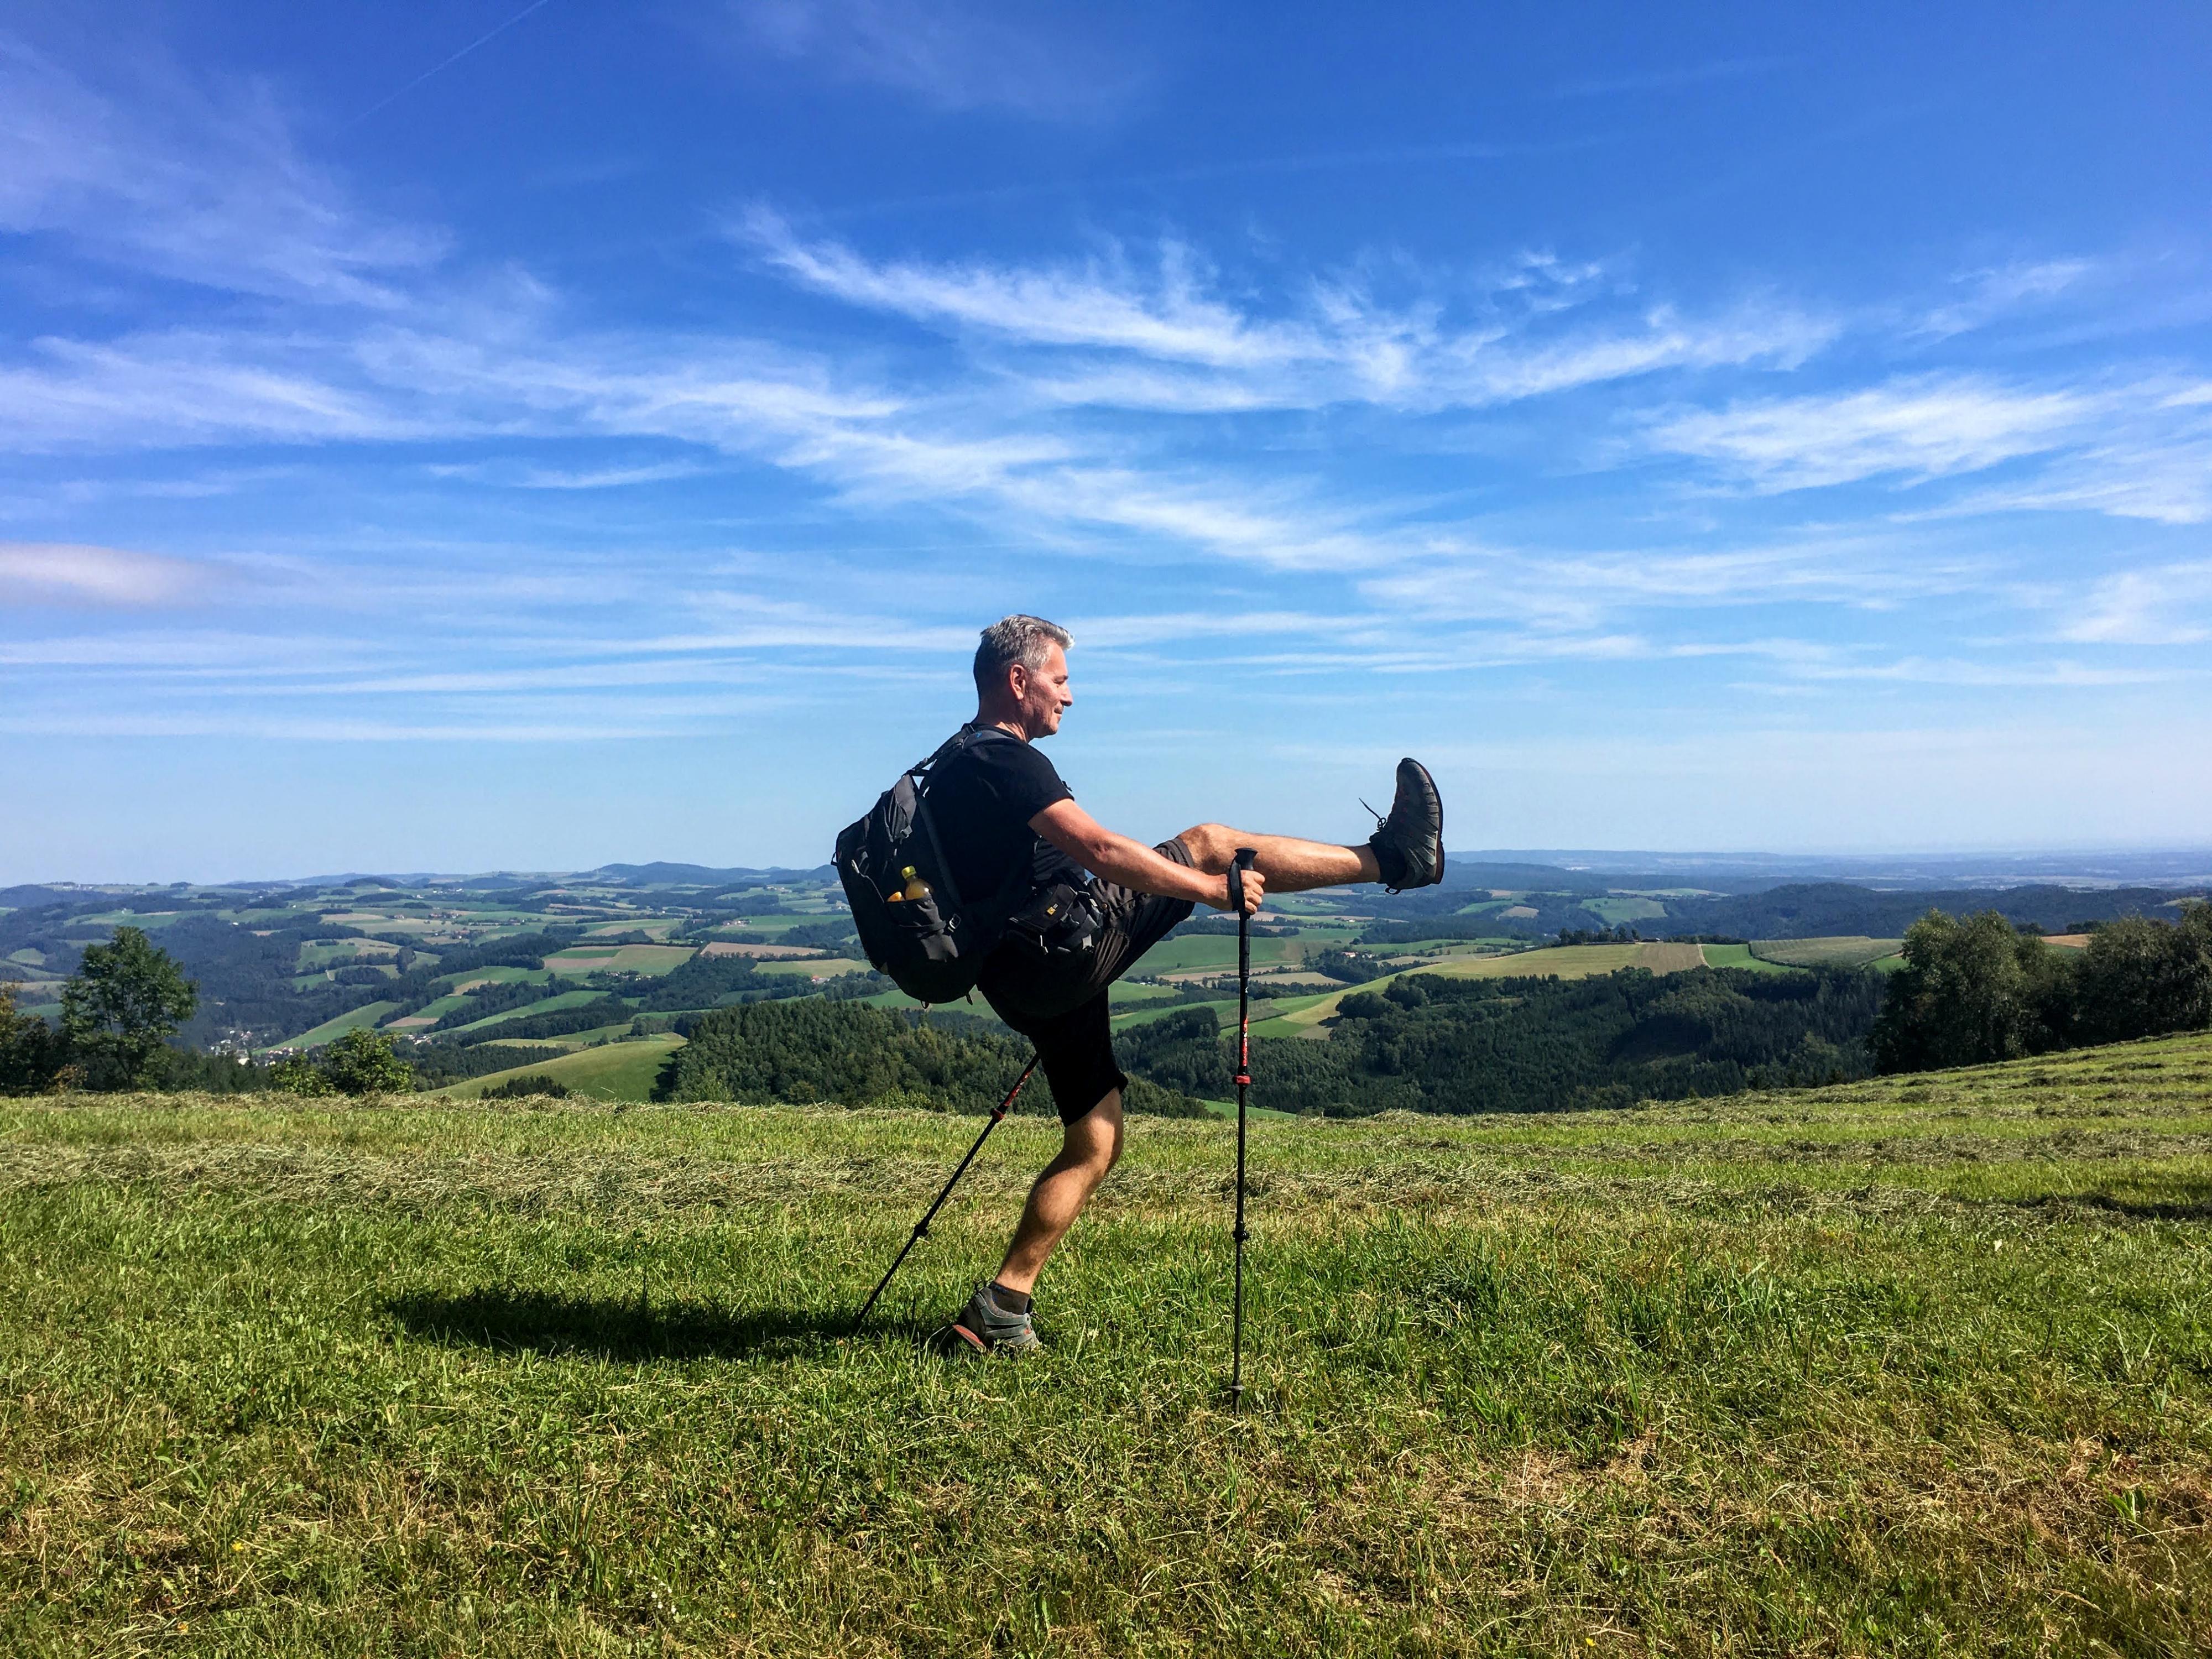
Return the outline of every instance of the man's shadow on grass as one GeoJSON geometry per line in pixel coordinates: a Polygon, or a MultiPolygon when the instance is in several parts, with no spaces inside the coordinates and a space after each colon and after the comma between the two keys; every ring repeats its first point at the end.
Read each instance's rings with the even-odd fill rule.
{"type": "MultiPolygon", "coordinates": [[[[389,1299],[385,1308],[416,1338],[455,1346],[580,1355],[626,1363],[664,1358],[795,1357],[826,1352],[848,1336],[856,1310],[737,1311],[712,1304],[658,1303],[489,1287],[457,1293],[415,1292],[389,1299]]],[[[877,1310],[859,1335],[861,1342],[924,1340],[936,1327],[877,1310]]]]}

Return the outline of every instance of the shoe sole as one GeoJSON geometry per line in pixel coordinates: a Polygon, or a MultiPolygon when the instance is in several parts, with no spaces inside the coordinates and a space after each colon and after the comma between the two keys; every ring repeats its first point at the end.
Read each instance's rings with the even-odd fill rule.
{"type": "MultiPolygon", "coordinates": [[[[1443,814],[1440,793],[1428,769],[1417,760],[1407,756],[1401,761],[1401,769],[1411,765],[1419,775],[1430,799],[1435,803],[1437,826],[1435,846],[1435,868],[1426,879],[1413,884],[1413,888],[1440,884],[1445,873],[1446,861],[1443,835],[1443,814]]],[[[1400,890],[1413,890],[1410,887],[1400,890]]]]}

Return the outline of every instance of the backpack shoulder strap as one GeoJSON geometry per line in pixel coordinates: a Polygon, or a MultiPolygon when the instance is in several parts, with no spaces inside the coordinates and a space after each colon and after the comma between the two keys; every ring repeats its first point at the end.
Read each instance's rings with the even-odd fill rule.
{"type": "Polygon", "coordinates": [[[908,769],[910,774],[923,775],[941,762],[969,749],[994,739],[1006,742],[1019,742],[1018,738],[995,726],[979,726],[971,723],[964,725],[927,757],[908,769]]]}
{"type": "MultiPolygon", "coordinates": [[[[993,739],[1012,743],[1021,740],[994,726],[979,726],[970,723],[964,726],[928,757],[908,770],[917,775],[927,775],[942,761],[993,739]]],[[[926,788],[917,793],[915,810],[916,820],[928,841],[952,908],[964,912],[968,907],[952,881],[951,868],[927,807],[926,788]]],[[[999,890],[988,901],[989,923],[1000,922],[1033,883],[1025,860],[1017,860],[999,890]]]]}

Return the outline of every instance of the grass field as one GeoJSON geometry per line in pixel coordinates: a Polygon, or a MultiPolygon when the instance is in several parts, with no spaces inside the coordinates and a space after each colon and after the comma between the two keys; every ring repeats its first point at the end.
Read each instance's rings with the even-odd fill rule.
{"type": "MultiPolygon", "coordinates": [[[[1238,941],[1233,934],[1214,935],[1199,934],[1168,939],[1153,946],[1142,958],[1142,971],[1161,976],[1192,972],[1235,973],[1238,957],[1238,941]]],[[[1304,962],[1306,941],[1297,938],[1256,938],[1251,940],[1251,960],[1255,969],[1304,962]]]]}
{"type": "Polygon", "coordinates": [[[757,961],[756,971],[763,975],[771,976],[832,979],[853,974],[864,974],[871,971],[868,963],[846,958],[828,957],[824,958],[773,959],[757,961]]]}
{"type": "Polygon", "coordinates": [[[585,988],[574,991],[562,992],[450,1029],[453,1035],[489,1030],[501,1024],[538,1015],[556,1012],[592,1003],[607,994],[600,991],[585,988]]]}
{"type": "Polygon", "coordinates": [[[2203,1654],[2212,1634],[2212,1041],[2198,1037],[1829,1090],[1589,1115],[1255,1124],[1247,1410],[1224,1410],[1229,1130],[1219,1122],[1137,1121],[1126,1161],[1040,1287],[1046,1355],[1022,1365],[944,1362],[916,1345],[988,1267],[1055,1128],[1026,1115],[1002,1127],[864,1334],[847,1343],[842,1325],[975,1130],[969,1119],[831,1109],[59,1097],[0,1105],[0,1651],[60,1654],[1343,1655],[2203,1654]]]}
{"type": "Polygon", "coordinates": [[[1706,966],[1771,973],[1790,973],[1794,966],[1766,959],[1755,953],[1759,947],[1743,944],[1730,945],[1706,944],[1698,947],[1706,966]]]}
{"type": "Polygon", "coordinates": [[[629,1034],[633,1028],[634,1015],[631,1018],[579,1032],[535,1038],[499,1037],[495,1035],[485,1040],[487,1046],[493,1048],[509,1047],[548,1048],[572,1050],[587,1048],[599,1042],[629,1034]]]}
{"type": "Polygon", "coordinates": [[[1793,966],[1849,968],[1872,965],[1886,958],[1895,958],[1902,945],[1902,939],[1880,939],[1860,936],[1837,936],[1802,939],[1755,941],[1748,948],[1757,957],[1770,963],[1793,966]]]}
{"type": "MultiPolygon", "coordinates": [[[[1232,995],[1229,1000],[1188,1003],[1162,1001],[1134,1004],[1115,1009],[1109,1021],[1114,1030],[1118,1030],[1127,1027],[1144,1024],[1189,1007],[1203,1006],[1212,1009],[1220,1025],[1225,1029],[1234,1026],[1237,1004],[1232,995]]],[[[1259,1005],[1264,1009],[1275,1007],[1276,1004],[1271,1001],[1259,1005]]]]}
{"type": "Polygon", "coordinates": [[[457,1084],[439,1092],[457,1100],[472,1100],[517,1077],[550,1077],[575,1093],[600,1102],[643,1103],[647,1101],[663,1061],[684,1040],[672,1034],[580,1048],[557,1059],[528,1064],[457,1084]]]}
{"type": "Polygon", "coordinates": [[[392,1002],[376,1002],[352,1010],[296,1036],[287,1039],[283,1047],[307,1048],[329,1043],[355,1029],[373,1028],[383,1018],[404,1005],[392,1002]]]}
{"type": "Polygon", "coordinates": [[[695,948],[688,945],[633,945],[613,947],[572,948],[547,955],[544,959],[546,968],[564,975],[583,975],[599,971],[630,972],[653,977],[667,974],[690,959],[695,948]]]}

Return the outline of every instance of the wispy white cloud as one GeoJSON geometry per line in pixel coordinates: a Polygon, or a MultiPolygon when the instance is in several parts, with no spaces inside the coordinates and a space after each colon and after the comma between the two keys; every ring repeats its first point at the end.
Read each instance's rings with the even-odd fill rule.
{"type": "Polygon", "coordinates": [[[2067,605],[2069,618],[2059,629],[2060,638],[2108,645],[2157,646],[2194,644],[2212,639],[2212,560],[2199,560],[2116,573],[2096,580],[2085,601],[2067,605]]]}
{"type": "Polygon", "coordinates": [[[100,343],[48,337],[33,342],[28,361],[0,368],[0,441],[20,452],[183,446],[262,441],[294,444],[353,441],[404,441],[434,434],[440,420],[404,410],[393,389],[343,384],[343,352],[295,337],[271,337],[177,331],[100,343]]]}
{"type": "Polygon", "coordinates": [[[1795,603],[1855,609],[1878,609],[1986,586],[1994,574],[1987,560],[1940,556],[1875,538],[1829,536],[1800,542],[1707,550],[1597,552],[1436,544],[1359,580],[1359,592],[1372,603],[1397,608],[1431,622],[1453,619],[1517,623],[1540,629],[1589,631],[1629,615],[1795,603]]]}
{"type": "Polygon", "coordinates": [[[1561,98],[1583,98],[1636,92],[1671,91],[1720,82],[1766,75],[1796,66],[1805,61],[1798,57],[1770,55],[1726,58],[1666,69],[1589,77],[1561,84],[1552,95],[1561,98]]]}
{"type": "Polygon", "coordinates": [[[210,738],[324,743],[562,743],[630,740],[686,734],[700,729],[699,723],[585,721],[562,723],[480,720],[428,723],[373,719],[270,715],[231,711],[172,714],[148,712],[100,714],[58,711],[46,714],[0,713],[0,732],[17,735],[82,738],[210,738]]]}
{"type": "Polygon", "coordinates": [[[1109,117],[1124,107],[1146,82],[1144,66],[1117,35],[1110,9],[1044,4],[1008,9],[980,0],[944,0],[924,8],[887,0],[748,0],[728,9],[743,37],[780,58],[817,64],[835,78],[887,85],[942,111],[996,110],[1054,122],[1091,122],[1109,117]]]}
{"type": "Polygon", "coordinates": [[[2096,269],[2092,262],[2078,258],[2014,263],[1964,273],[1953,279],[1957,295],[1929,309],[1909,331],[1934,339],[1947,338],[2011,316],[2024,307],[2045,303],[2076,287],[2096,269]]]}
{"type": "Polygon", "coordinates": [[[1302,330],[1253,323],[1225,305],[1200,295],[1191,251],[1173,241],[1162,246],[1157,277],[1141,278],[1118,260],[1108,266],[1022,268],[986,264],[927,265],[908,262],[871,263],[840,242],[802,242],[779,216],[757,208],[746,217],[745,232],[775,266],[805,285],[853,305],[1000,334],[1032,344],[1125,349],[1164,359],[1244,367],[1288,363],[1325,355],[1321,341],[1302,330]]]}
{"type": "Polygon", "coordinates": [[[1164,412],[1320,407],[1341,401],[1431,409],[1509,402],[1658,372],[1753,364],[1794,368],[1835,337],[1836,322],[1773,301],[1737,306],[1711,319],[1692,320],[1668,306],[1548,332],[1532,330],[1532,320],[1571,308],[1595,267],[1569,267],[1547,254],[1526,254],[1494,275],[1492,295],[1514,298],[1519,312],[1452,325],[1435,297],[1389,307],[1360,286],[1340,280],[1309,283],[1292,313],[1261,317],[1211,290],[1212,275],[1188,246],[1168,240],[1149,269],[1120,250],[1079,266],[871,261],[841,242],[802,240],[780,216],[756,209],[744,231],[773,265],[805,286],[848,303],[1032,349],[1111,354],[1121,362],[1085,357],[1018,374],[1018,381],[1052,401],[1164,412]]]}
{"type": "Polygon", "coordinates": [[[58,234],[83,252],[147,273],[238,292],[352,305],[394,303],[389,278],[434,264],[444,246],[438,234],[364,212],[350,203],[335,179],[301,155],[272,92],[258,83],[208,90],[157,63],[144,60],[129,92],[96,91],[17,39],[0,34],[0,231],[58,234]]]}
{"type": "Polygon", "coordinates": [[[1911,482],[1980,470],[2063,447],[2098,410],[2103,399],[2069,390],[2024,390],[1963,376],[1898,380],[1875,388],[1732,404],[1723,410],[1677,412],[1650,425],[1647,441],[1656,450],[1708,460],[1762,492],[1787,491],[1897,474],[1911,482]]]}
{"type": "Polygon", "coordinates": [[[2118,421],[2098,431],[2096,441],[2055,460],[2031,480],[1969,492],[1948,509],[1955,515],[2005,511],[2075,511],[2174,526],[2192,526],[2212,522],[2212,422],[2175,422],[2179,433],[2160,432],[2152,422],[2118,421]]]}
{"type": "Polygon", "coordinates": [[[668,461],[566,469],[508,462],[429,465],[425,470],[433,477],[467,480],[501,488],[553,490],[592,490],[654,483],[698,476],[707,469],[696,461],[668,461]]]}
{"type": "Polygon", "coordinates": [[[0,596],[13,605],[54,604],[137,608],[164,607],[205,600],[227,584],[224,573],[203,564],[160,555],[95,545],[47,543],[0,542],[0,596]]]}

